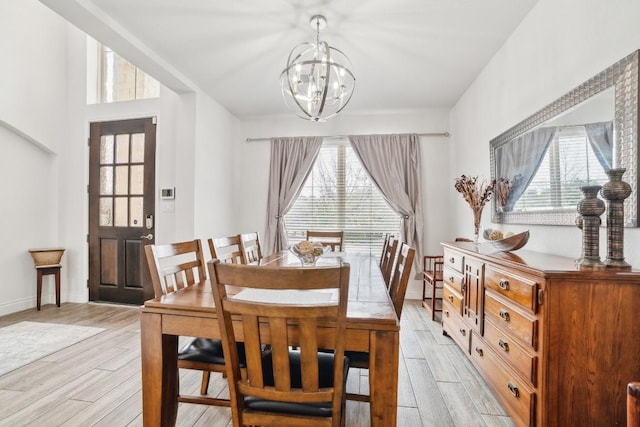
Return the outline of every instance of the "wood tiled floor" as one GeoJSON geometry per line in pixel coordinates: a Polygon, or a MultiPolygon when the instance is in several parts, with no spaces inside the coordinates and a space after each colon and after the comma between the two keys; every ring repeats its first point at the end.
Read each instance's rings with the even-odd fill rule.
{"type": "MultiPolygon", "coordinates": [[[[141,426],[140,355],[139,313],[137,308],[112,305],[66,303],[60,308],[47,304],[39,313],[35,309],[0,317],[0,327],[25,320],[102,327],[106,331],[0,377],[0,426],[37,426],[42,427],[65,426],[103,426],[107,427],[141,426]]],[[[406,301],[403,313],[401,336],[401,358],[399,388],[398,426],[464,426],[509,426],[514,425],[464,355],[442,331],[438,322],[431,321],[430,313],[416,301],[406,301]]],[[[229,409],[198,405],[180,404],[178,426],[231,426],[229,409]]],[[[347,402],[347,426],[368,426],[368,405],[363,403],[347,402]]],[[[367,371],[353,370],[350,374],[348,387],[350,391],[367,391],[367,371]]],[[[185,370],[181,375],[181,387],[195,394],[199,391],[200,373],[185,370]]],[[[226,383],[219,375],[213,374],[209,394],[226,393],[226,383]]]]}

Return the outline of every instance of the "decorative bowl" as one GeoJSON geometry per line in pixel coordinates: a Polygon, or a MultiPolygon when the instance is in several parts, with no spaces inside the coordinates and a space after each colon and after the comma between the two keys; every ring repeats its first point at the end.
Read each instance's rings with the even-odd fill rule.
{"type": "Polygon", "coordinates": [[[527,244],[530,234],[528,230],[520,233],[516,234],[500,239],[494,240],[489,238],[494,230],[489,229],[485,229],[483,236],[487,242],[499,251],[513,251],[521,248],[527,244]]]}
{"type": "Polygon", "coordinates": [[[64,248],[34,248],[29,250],[32,257],[36,268],[55,265],[59,265],[62,257],[65,250],[64,248]]]}
{"type": "Polygon", "coordinates": [[[303,241],[290,247],[291,252],[299,258],[303,266],[314,266],[318,258],[328,250],[331,248],[329,247],[324,247],[320,242],[313,242],[303,241]]]}

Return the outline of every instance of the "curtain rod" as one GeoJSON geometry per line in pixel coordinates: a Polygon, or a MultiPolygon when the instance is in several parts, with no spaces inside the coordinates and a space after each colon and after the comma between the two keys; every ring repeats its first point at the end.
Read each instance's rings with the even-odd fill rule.
{"type": "MultiPolygon", "coordinates": [[[[422,136],[438,136],[449,137],[451,133],[447,132],[434,132],[430,133],[418,133],[415,135],[422,136]]],[[[246,138],[246,142],[267,141],[273,137],[261,137],[259,138],[246,138]]],[[[349,135],[330,135],[328,136],[319,136],[322,138],[348,138],[349,135]]],[[[295,138],[301,138],[299,137],[292,137],[295,138]]]]}

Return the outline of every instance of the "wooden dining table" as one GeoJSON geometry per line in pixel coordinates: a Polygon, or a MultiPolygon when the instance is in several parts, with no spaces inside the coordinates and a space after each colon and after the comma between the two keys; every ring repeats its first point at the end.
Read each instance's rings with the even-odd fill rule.
{"type": "MultiPolygon", "coordinates": [[[[204,280],[195,285],[145,302],[141,310],[141,349],[142,373],[143,424],[150,427],[175,425],[178,408],[177,398],[179,385],[177,364],[178,336],[187,336],[220,339],[220,334],[209,280],[204,280]]],[[[399,322],[387,291],[377,258],[367,255],[331,252],[319,257],[316,267],[340,265],[343,261],[350,263],[350,280],[346,327],[346,350],[369,352],[369,382],[371,427],[391,427],[396,425],[399,351],[399,322]]],[[[290,251],[283,251],[262,259],[261,265],[278,267],[305,268],[290,251]]]]}

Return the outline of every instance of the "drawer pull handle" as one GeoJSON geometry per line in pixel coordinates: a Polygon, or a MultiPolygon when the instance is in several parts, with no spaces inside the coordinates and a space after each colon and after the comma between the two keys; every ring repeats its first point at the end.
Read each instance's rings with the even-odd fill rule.
{"type": "Polygon", "coordinates": [[[462,280],[461,285],[461,290],[463,294],[466,292],[466,284],[465,280],[462,280]]]}
{"type": "Polygon", "coordinates": [[[451,303],[455,302],[454,301],[454,297],[451,295],[449,295],[448,298],[451,303]]]}
{"type": "Polygon", "coordinates": [[[460,327],[459,332],[460,332],[462,336],[466,336],[466,330],[461,328],[460,327]]]}
{"type": "Polygon", "coordinates": [[[475,350],[480,356],[483,356],[483,352],[482,348],[476,347],[475,350]]]}
{"type": "Polygon", "coordinates": [[[453,283],[454,283],[454,276],[450,276],[449,279],[450,282],[453,283]]]}
{"type": "Polygon", "coordinates": [[[512,395],[513,393],[514,397],[519,397],[519,392],[518,387],[511,382],[508,383],[508,388],[512,395]]]}
{"type": "Polygon", "coordinates": [[[504,320],[508,322],[510,319],[509,313],[507,310],[501,309],[499,313],[499,316],[504,320]]]}
{"type": "Polygon", "coordinates": [[[452,257],[449,259],[449,263],[453,264],[455,263],[455,259],[456,258],[452,257]]]}
{"type": "Polygon", "coordinates": [[[499,282],[499,287],[504,290],[509,290],[509,281],[506,279],[501,279],[499,282]]]}
{"type": "Polygon", "coordinates": [[[502,349],[503,351],[508,352],[509,352],[509,344],[501,339],[500,339],[498,344],[502,349]]]}
{"type": "Polygon", "coordinates": [[[446,317],[449,317],[450,315],[449,311],[447,310],[445,310],[444,313],[446,317]]]}

